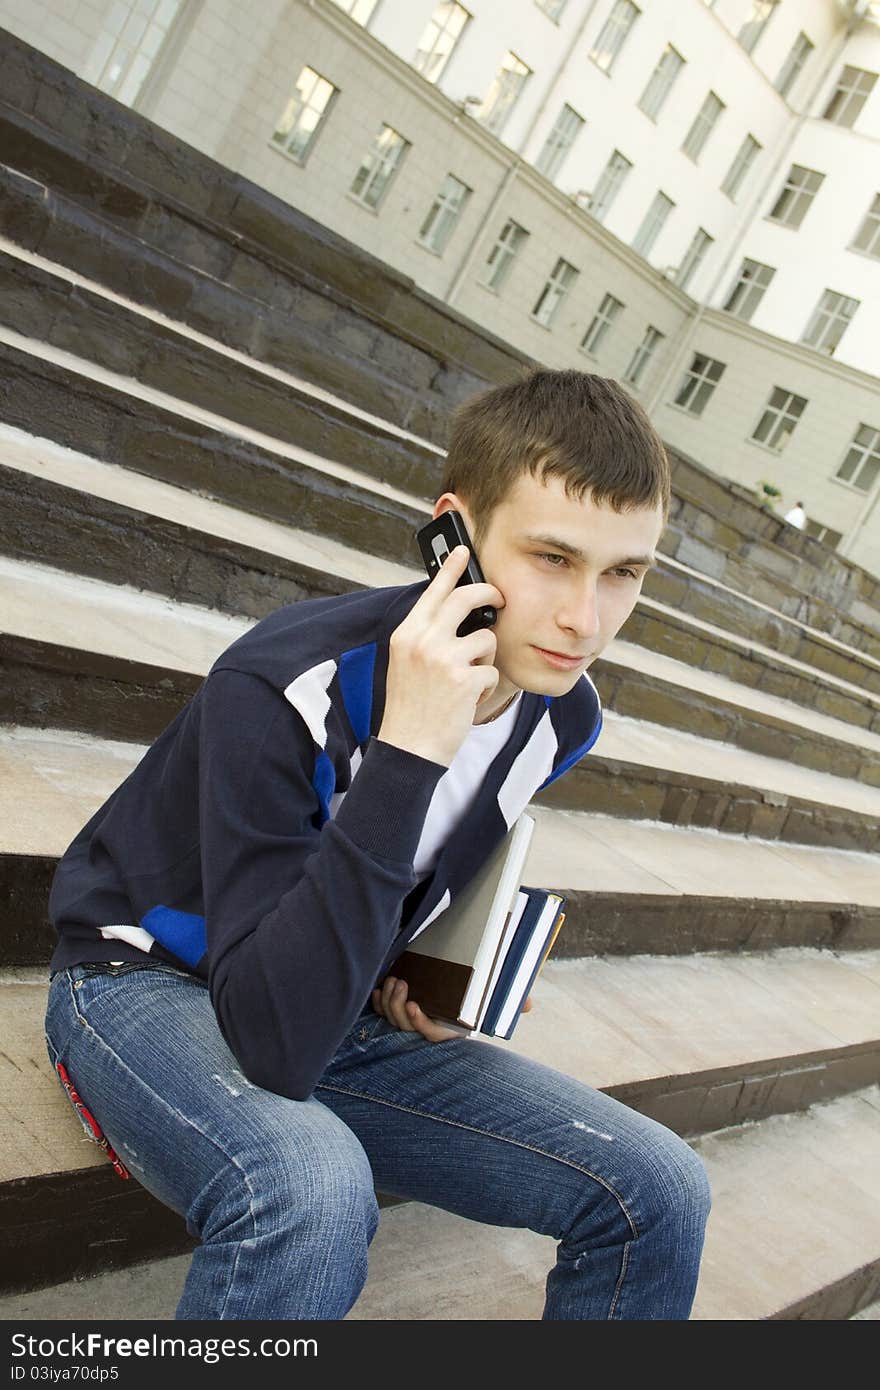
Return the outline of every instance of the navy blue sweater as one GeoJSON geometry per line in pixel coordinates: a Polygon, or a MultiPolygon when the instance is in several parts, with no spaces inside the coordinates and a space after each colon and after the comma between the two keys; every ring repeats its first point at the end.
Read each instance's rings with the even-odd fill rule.
{"type": "Polygon", "coordinates": [[[427,583],[369,590],[284,606],[258,623],[219,656],[199,690],[72,842],[58,864],[48,908],[59,939],[49,970],[89,961],[167,961],[206,980],[221,1031],[247,1078],[265,1088],[295,1099],[307,1099],[354,1020],[417,928],[454,899],[540,787],[556,779],[586,752],[601,731],[601,713],[595,688],[586,676],[563,698],[524,693],[512,734],[491,765],[465,821],[451,834],[430,878],[417,884],[413,861],[434,789],[446,767],[380,741],[389,640],[427,583]]]}

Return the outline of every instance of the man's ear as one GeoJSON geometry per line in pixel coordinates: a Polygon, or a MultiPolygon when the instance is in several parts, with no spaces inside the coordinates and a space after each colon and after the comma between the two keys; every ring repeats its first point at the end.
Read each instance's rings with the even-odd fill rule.
{"type": "Polygon", "coordinates": [[[466,505],[455,492],[446,492],[435,501],[432,517],[435,519],[444,512],[454,510],[460,513],[464,517],[466,525],[470,531],[470,520],[466,505]]]}

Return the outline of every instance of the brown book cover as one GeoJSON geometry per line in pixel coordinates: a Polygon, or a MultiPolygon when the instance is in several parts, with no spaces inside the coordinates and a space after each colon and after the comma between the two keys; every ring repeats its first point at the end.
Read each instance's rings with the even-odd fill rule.
{"type": "Polygon", "coordinates": [[[511,909],[516,900],[535,823],[534,818],[524,812],[464,889],[439,916],[415,936],[388,972],[408,982],[408,995],[427,1015],[468,1028],[475,1028],[511,909]]]}

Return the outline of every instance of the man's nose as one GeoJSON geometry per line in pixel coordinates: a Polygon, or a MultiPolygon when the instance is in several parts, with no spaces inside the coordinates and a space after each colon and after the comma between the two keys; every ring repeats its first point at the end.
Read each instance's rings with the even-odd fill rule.
{"type": "Polygon", "coordinates": [[[557,616],[559,626],[572,632],[580,638],[595,638],[601,631],[598,590],[595,581],[591,581],[578,588],[557,616]]]}

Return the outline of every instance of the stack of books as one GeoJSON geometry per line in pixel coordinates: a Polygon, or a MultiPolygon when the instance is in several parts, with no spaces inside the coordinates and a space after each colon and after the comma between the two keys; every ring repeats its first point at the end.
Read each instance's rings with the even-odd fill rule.
{"type": "Polygon", "coordinates": [[[521,884],[521,880],[535,824],[534,818],[524,812],[472,881],[447,909],[413,938],[390,971],[408,983],[408,997],[416,1001],[428,1016],[463,1030],[510,1039],[523,1006],[564,922],[564,898],[558,893],[521,884]]]}

